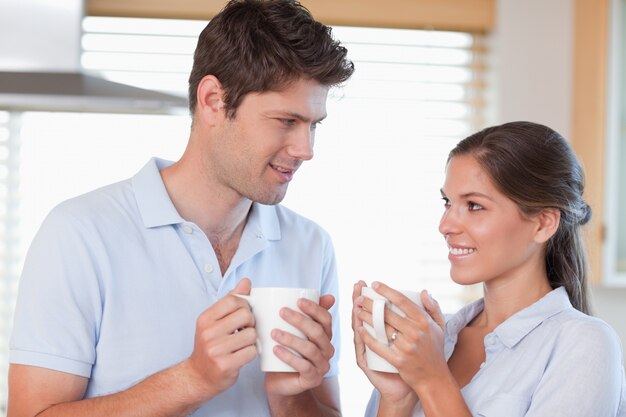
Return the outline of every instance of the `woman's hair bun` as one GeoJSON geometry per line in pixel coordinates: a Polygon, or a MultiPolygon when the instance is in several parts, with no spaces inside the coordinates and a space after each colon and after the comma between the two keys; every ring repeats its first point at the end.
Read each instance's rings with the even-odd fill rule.
{"type": "Polygon", "coordinates": [[[579,213],[579,218],[578,223],[579,225],[583,225],[589,222],[592,216],[592,210],[590,206],[585,202],[583,201],[581,205],[581,209],[579,213]]]}

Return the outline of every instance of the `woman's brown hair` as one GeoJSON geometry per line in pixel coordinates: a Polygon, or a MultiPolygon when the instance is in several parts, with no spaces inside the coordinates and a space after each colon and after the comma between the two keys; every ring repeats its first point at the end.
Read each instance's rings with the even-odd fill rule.
{"type": "Polygon", "coordinates": [[[590,307],[587,292],[588,270],[587,257],[580,228],[591,219],[591,207],[583,200],[584,182],[584,172],[572,149],[564,138],[549,127],[531,122],[520,121],[487,128],[464,139],[449,153],[448,161],[458,155],[472,155],[488,174],[498,189],[517,204],[523,214],[532,215],[546,208],[556,208],[560,210],[560,224],[555,234],[547,243],[545,261],[549,281],[552,288],[563,286],[566,290],[573,306],[584,313],[590,313],[590,307]]]}

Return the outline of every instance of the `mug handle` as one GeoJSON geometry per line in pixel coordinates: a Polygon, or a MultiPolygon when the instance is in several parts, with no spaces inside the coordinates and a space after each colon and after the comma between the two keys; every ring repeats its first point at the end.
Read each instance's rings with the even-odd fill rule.
{"type": "MultiPolygon", "coordinates": [[[[251,311],[253,311],[253,298],[251,295],[233,294],[231,294],[239,298],[246,300],[249,306],[251,311]]],[[[260,358],[261,352],[261,345],[260,340],[258,337],[256,340],[257,353],[260,358]]],[[[236,329],[233,333],[237,333],[240,329],[236,329]]]]}
{"type": "Polygon", "coordinates": [[[251,311],[253,310],[253,303],[254,299],[251,295],[233,294],[231,294],[239,298],[246,300],[249,306],[251,311]]]}
{"type": "Polygon", "coordinates": [[[385,318],[384,320],[386,300],[382,299],[375,299],[371,301],[373,301],[372,317],[373,326],[376,338],[387,345],[389,345],[388,339],[386,334],[385,325],[385,318]]]}
{"type": "Polygon", "coordinates": [[[237,297],[246,300],[249,304],[252,300],[252,296],[251,295],[235,294],[231,294],[237,297]]]}

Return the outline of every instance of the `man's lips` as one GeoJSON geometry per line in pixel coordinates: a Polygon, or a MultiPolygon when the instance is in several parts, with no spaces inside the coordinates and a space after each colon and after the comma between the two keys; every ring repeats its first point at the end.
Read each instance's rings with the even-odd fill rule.
{"type": "Polygon", "coordinates": [[[297,166],[296,168],[288,167],[283,166],[274,164],[270,164],[270,166],[273,170],[278,176],[281,181],[281,182],[286,183],[291,181],[297,169],[297,166]]]}
{"type": "Polygon", "coordinates": [[[282,173],[294,173],[296,170],[296,168],[290,168],[278,165],[272,164],[270,164],[271,167],[276,170],[282,173]]]}

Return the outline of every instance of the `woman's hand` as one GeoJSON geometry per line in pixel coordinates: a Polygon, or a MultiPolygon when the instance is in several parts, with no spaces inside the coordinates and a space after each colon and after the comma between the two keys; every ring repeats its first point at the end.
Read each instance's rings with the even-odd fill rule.
{"type": "MultiPolygon", "coordinates": [[[[410,402],[412,409],[417,399],[411,387],[404,382],[399,374],[374,371],[368,368],[366,358],[365,344],[361,334],[369,335],[363,326],[363,321],[360,317],[363,312],[363,302],[365,298],[361,296],[361,289],[367,285],[363,281],[359,281],[354,285],[352,297],[353,302],[352,319],[352,327],[354,335],[354,341],[357,364],[384,398],[388,398],[392,401],[410,402]]],[[[368,324],[371,324],[371,299],[369,305],[369,311],[364,315],[369,319],[368,324]]],[[[387,335],[391,336],[391,330],[387,335]]]]}
{"type": "MultiPolygon", "coordinates": [[[[360,324],[361,330],[357,331],[361,345],[364,344],[399,370],[399,376],[407,387],[401,387],[396,381],[392,387],[387,377],[385,388],[390,387],[396,394],[405,393],[408,386],[417,394],[429,384],[436,383],[444,374],[449,372],[444,353],[444,344],[443,333],[445,326],[445,321],[437,303],[430,297],[426,291],[422,291],[421,298],[424,308],[418,306],[401,293],[381,283],[373,283],[373,289],[386,298],[406,314],[406,318],[388,309],[385,309],[385,319],[388,335],[398,332],[395,341],[388,346],[374,338],[361,327],[363,321],[371,323],[372,300],[365,297],[355,297],[356,317],[353,321],[353,325],[360,324]]],[[[394,393],[385,390],[387,395],[394,395],[394,393]]],[[[372,383],[376,386],[370,375],[366,372],[372,383]]],[[[355,347],[358,339],[355,335],[355,347]]],[[[365,355],[363,346],[361,355],[365,355]]],[[[377,377],[381,374],[376,372],[377,377]]],[[[357,359],[359,353],[357,348],[357,359]]]]}

